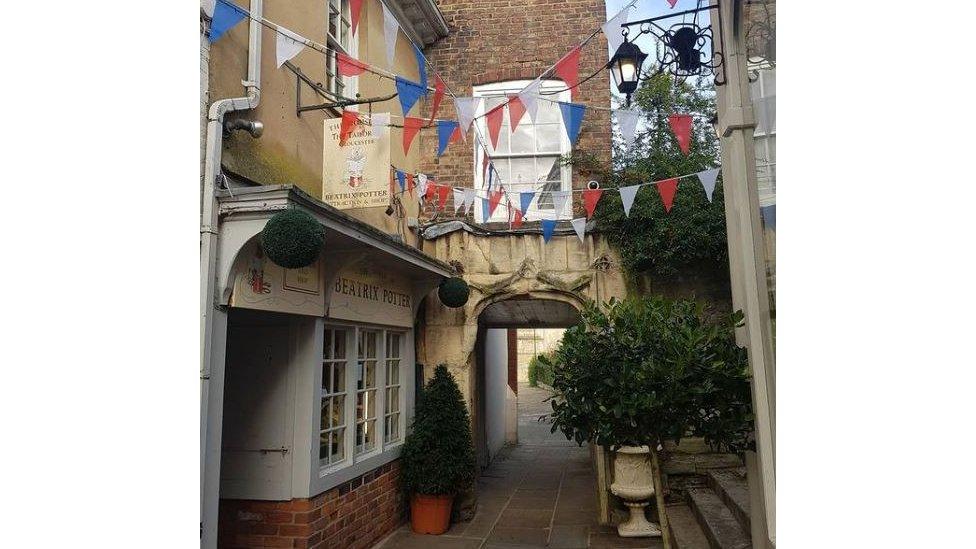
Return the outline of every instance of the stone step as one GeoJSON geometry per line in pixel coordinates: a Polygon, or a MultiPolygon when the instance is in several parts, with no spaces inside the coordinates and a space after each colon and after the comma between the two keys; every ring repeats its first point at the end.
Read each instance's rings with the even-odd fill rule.
{"type": "Polygon", "coordinates": [[[669,475],[692,474],[705,475],[709,470],[743,467],[742,461],[737,454],[729,454],[709,453],[705,454],[685,453],[675,453],[668,456],[667,460],[662,465],[662,472],[669,475]]]}
{"type": "Polygon", "coordinates": [[[668,524],[675,549],[709,549],[710,545],[707,538],[699,525],[693,511],[685,504],[667,505],[666,509],[668,524]]]}
{"type": "Polygon", "coordinates": [[[713,549],[751,549],[751,540],[748,532],[744,530],[729,508],[725,504],[721,497],[711,489],[693,489],[688,491],[690,505],[704,533],[713,549]]]}
{"type": "Polygon", "coordinates": [[[750,497],[744,468],[734,468],[736,469],[713,470],[708,472],[708,484],[730,509],[742,528],[747,532],[751,532],[750,497]]]}

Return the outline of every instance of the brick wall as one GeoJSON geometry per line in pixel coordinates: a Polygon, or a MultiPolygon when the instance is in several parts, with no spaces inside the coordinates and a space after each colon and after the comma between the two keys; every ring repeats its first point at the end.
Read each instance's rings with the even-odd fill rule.
{"type": "Polygon", "coordinates": [[[397,460],[374,470],[312,498],[291,500],[283,502],[238,500],[220,500],[218,547],[223,548],[284,547],[309,548],[370,548],[391,532],[405,520],[406,505],[399,488],[399,461],[397,460]]]}
{"type": "MultiPolygon", "coordinates": [[[[459,96],[472,95],[472,86],[510,80],[532,80],[603,24],[606,19],[605,0],[438,0],[438,5],[448,23],[450,35],[426,49],[425,54],[449,87],[459,96]]],[[[470,141],[451,144],[441,158],[436,157],[437,139],[436,130],[421,131],[422,162],[421,171],[432,174],[438,182],[458,187],[471,187],[473,182],[473,151],[470,141]]],[[[604,162],[609,162],[611,138],[610,113],[605,110],[587,109],[576,148],[594,154],[604,162]]],[[[607,63],[609,55],[606,37],[601,32],[580,51],[580,80],[607,63]]],[[[604,72],[578,87],[580,93],[575,102],[590,106],[610,107],[609,72],[604,72]]],[[[456,115],[453,100],[447,94],[438,113],[438,119],[453,119],[456,115]]],[[[582,189],[590,178],[581,176],[574,169],[573,189],[582,189]]],[[[578,193],[574,193],[574,212],[581,216],[584,210],[578,193]]],[[[439,220],[454,218],[453,213],[440,214],[439,220]]],[[[454,211],[452,195],[448,200],[448,210],[454,211]]],[[[434,213],[429,204],[425,211],[427,218],[434,213]]]]}

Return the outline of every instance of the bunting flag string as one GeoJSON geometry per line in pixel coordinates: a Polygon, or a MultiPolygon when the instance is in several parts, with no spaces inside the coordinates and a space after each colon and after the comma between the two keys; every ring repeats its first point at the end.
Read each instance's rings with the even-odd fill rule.
{"type": "Polygon", "coordinates": [[[277,67],[280,68],[287,61],[293,58],[304,49],[305,46],[302,38],[288,29],[280,28],[276,38],[276,55],[277,67]]]}
{"type": "Polygon", "coordinates": [[[708,201],[712,203],[712,198],[717,178],[720,171],[719,167],[714,169],[699,172],[697,175],[705,191],[708,201]]]}
{"type": "Polygon", "coordinates": [[[426,121],[422,118],[410,117],[405,117],[404,120],[403,137],[402,135],[404,155],[409,153],[410,146],[414,138],[426,121]]]}
{"type": "Polygon", "coordinates": [[[585,211],[586,211],[586,220],[593,216],[597,204],[603,193],[603,189],[587,189],[582,192],[585,211]]]}
{"type": "Polygon", "coordinates": [[[418,67],[419,82],[420,86],[424,88],[426,93],[426,89],[428,85],[428,81],[426,65],[426,60],[421,50],[416,44],[412,44],[418,67]]]}
{"type": "Polygon", "coordinates": [[[360,75],[368,69],[369,66],[341,52],[337,51],[336,54],[337,70],[340,75],[344,76],[355,77],[360,75]]]}
{"type": "Polygon", "coordinates": [[[396,18],[388,8],[382,1],[381,3],[384,19],[384,35],[386,50],[386,59],[388,68],[393,68],[395,56],[395,49],[398,36],[399,24],[396,18]]]}
{"type": "Polygon", "coordinates": [[[620,109],[615,112],[622,137],[624,139],[625,149],[630,149],[633,145],[635,138],[637,124],[639,120],[639,112],[634,110],[620,109]]]}
{"type": "Polygon", "coordinates": [[[504,104],[500,104],[489,111],[486,115],[487,125],[490,139],[493,149],[497,149],[497,144],[501,126],[503,122],[504,112],[504,104]]]}
{"type": "Polygon", "coordinates": [[[607,39],[609,47],[609,53],[611,57],[618,50],[624,39],[622,32],[622,25],[628,22],[628,18],[630,14],[630,10],[633,6],[634,2],[632,2],[624,7],[613,17],[605,22],[601,27],[602,32],[604,33],[607,39]]]}
{"type": "Polygon", "coordinates": [[[666,213],[670,213],[677,190],[678,180],[677,178],[671,178],[663,181],[656,182],[656,186],[663,202],[666,213]]]}
{"type": "Polygon", "coordinates": [[[404,78],[397,76],[395,81],[402,112],[405,117],[416,103],[421,96],[425,95],[426,90],[418,84],[404,78]]]}
{"type": "Polygon", "coordinates": [[[552,236],[557,223],[557,221],[553,219],[542,219],[541,222],[543,233],[543,238],[545,243],[548,243],[552,236]]]}
{"type": "Polygon", "coordinates": [[[390,113],[375,113],[371,115],[370,120],[373,136],[379,138],[386,132],[386,129],[390,122],[390,113]]]}
{"type": "Polygon", "coordinates": [[[581,104],[560,102],[559,105],[563,120],[565,129],[571,144],[575,144],[580,130],[585,111],[585,106],[581,104]]]}
{"type": "Polygon", "coordinates": [[[453,121],[437,121],[438,141],[438,149],[437,156],[440,157],[446,149],[449,143],[457,140],[460,136],[459,126],[457,122],[453,121]]]}
{"type": "Polygon", "coordinates": [[[637,191],[641,188],[642,184],[623,187],[618,188],[620,194],[625,214],[625,216],[629,217],[629,212],[633,204],[637,191]]]}
{"type": "Polygon", "coordinates": [[[433,123],[444,95],[445,89],[445,85],[440,76],[435,74],[435,92],[432,100],[431,115],[429,123],[433,123]]]}
{"type": "Polygon", "coordinates": [[[349,0],[350,12],[351,34],[355,35],[357,34],[358,26],[360,19],[363,0],[349,0]]]}
{"type": "Polygon", "coordinates": [[[684,155],[688,155],[690,151],[690,137],[692,121],[691,115],[687,114],[671,114],[669,117],[669,124],[676,138],[680,148],[684,155]]]}
{"type": "Polygon", "coordinates": [[[559,60],[555,66],[555,73],[565,82],[571,93],[571,100],[577,99],[579,82],[579,69],[580,47],[577,45],[559,60]]]}
{"type": "Polygon", "coordinates": [[[526,214],[529,207],[536,194],[535,192],[519,192],[520,204],[520,210],[523,216],[526,214]]]}
{"type": "Polygon", "coordinates": [[[585,243],[585,226],[587,219],[585,218],[577,218],[571,220],[571,224],[579,239],[581,243],[585,243]]]}
{"type": "Polygon", "coordinates": [[[538,96],[541,91],[542,80],[539,76],[519,92],[518,96],[521,103],[533,122],[537,121],[538,103],[538,96]]]}
{"type": "Polygon", "coordinates": [[[406,189],[405,184],[406,177],[406,173],[400,170],[395,170],[395,174],[400,188],[401,193],[405,192],[406,189]]]}
{"type": "Polygon", "coordinates": [[[510,96],[508,101],[510,128],[511,133],[515,133],[518,124],[525,113],[526,109],[524,105],[521,101],[518,95],[510,96]]]}
{"type": "Polygon", "coordinates": [[[458,122],[461,129],[462,135],[466,134],[470,128],[475,117],[475,113],[483,98],[469,97],[455,97],[454,99],[458,122]]]}
{"type": "Polygon", "coordinates": [[[349,137],[354,130],[359,121],[358,114],[356,111],[344,109],[342,112],[341,117],[339,139],[339,145],[344,146],[349,137]]]}
{"type": "Polygon", "coordinates": [[[211,21],[210,29],[209,42],[213,43],[220,39],[225,33],[249,15],[233,3],[226,0],[217,0],[211,21]]]}

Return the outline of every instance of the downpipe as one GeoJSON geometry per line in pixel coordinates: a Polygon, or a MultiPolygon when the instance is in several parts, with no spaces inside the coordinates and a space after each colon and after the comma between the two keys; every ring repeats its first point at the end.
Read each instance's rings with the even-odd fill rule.
{"type": "Polygon", "coordinates": [[[219,451],[220,424],[211,425],[211,414],[222,415],[223,374],[221,369],[217,387],[212,387],[210,381],[212,371],[214,316],[216,304],[216,253],[218,241],[218,210],[216,198],[216,179],[220,171],[223,134],[223,121],[226,114],[235,111],[257,108],[260,100],[260,74],[262,26],[259,21],[263,15],[263,0],[251,0],[250,7],[247,79],[243,81],[247,96],[218,100],[211,104],[208,115],[201,208],[200,235],[200,260],[201,364],[200,371],[201,393],[201,547],[216,547],[216,501],[207,501],[218,497],[214,485],[219,485],[219,459],[207,469],[207,456],[219,451]]]}

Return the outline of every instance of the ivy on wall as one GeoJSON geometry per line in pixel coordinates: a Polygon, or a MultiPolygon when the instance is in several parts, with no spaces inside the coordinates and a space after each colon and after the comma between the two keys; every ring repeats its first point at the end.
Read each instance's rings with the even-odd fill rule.
{"type": "MultiPolygon", "coordinates": [[[[596,210],[597,227],[620,254],[625,269],[633,276],[645,274],[666,279],[695,271],[728,272],[728,263],[723,188],[718,184],[710,203],[697,178],[682,178],[672,209],[666,214],[660,196],[654,186],[646,186],[639,191],[628,216],[624,213],[619,192],[605,192],[596,210]]],[[[592,155],[583,150],[564,160],[571,164],[585,164],[594,171],[601,171],[604,187],[610,189],[694,173],[719,166],[718,138],[709,120],[715,109],[714,89],[705,80],[677,82],[668,74],[659,74],[644,80],[635,95],[632,108],[642,113],[634,145],[630,150],[624,150],[622,139],[615,139],[613,164],[600,170],[593,165],[592,155]],[[683,155],[667,122],[671,113],[689,113],[695,115],[692,131],[690,153],[683,155]]]]}

